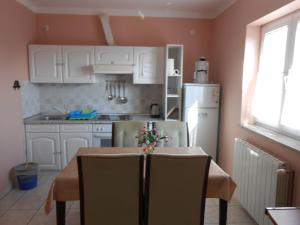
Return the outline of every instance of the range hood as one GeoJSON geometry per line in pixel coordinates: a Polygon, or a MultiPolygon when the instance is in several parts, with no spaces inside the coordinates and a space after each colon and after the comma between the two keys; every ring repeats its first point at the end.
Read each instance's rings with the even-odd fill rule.
{"type": "Polygon", "coordinates": [[[125,65],[107,64],[109,65],[101,64],[97,64],[93,66],[93,72],[96,74],[121,74],[119,75],[126,74],[133,74],[133,65],[125,65]]]}

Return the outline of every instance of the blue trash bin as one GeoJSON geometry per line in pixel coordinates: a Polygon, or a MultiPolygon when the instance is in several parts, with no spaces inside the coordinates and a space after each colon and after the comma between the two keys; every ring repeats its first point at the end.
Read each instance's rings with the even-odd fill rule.
{"type": "Polygon", "coordinates": [[[29,163],[24,163],[16,166],[15,169],[16,176],[18,184],[20,190],[29,190],[34,188],[37,187],[38,181],[38,164],[36,163],[31,162],[29,163]]]}

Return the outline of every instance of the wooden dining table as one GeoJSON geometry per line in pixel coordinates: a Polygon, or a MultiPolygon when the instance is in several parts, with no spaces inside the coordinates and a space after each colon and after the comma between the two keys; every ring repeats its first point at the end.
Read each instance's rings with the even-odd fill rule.
{"type": "Polygon", "coordinates": [[[300,207],[276,207],[274,208],[266,208],[265,210],[265,214],[270,218],[274,225],[299,225],[300,223],[300,207]]]}
{"type": "MultiPolygon", "coordinates": [[[[80,148],[74,157],[59,175],[54,180],[50,188],[45,206],[45,213],[48,214],[52,211],[54,200],[56,203],[56,211],[57,225],[65,225],[65,211],[67,201],[77,201],[80,199],[79,192],[79,183],[77,161],[77,155],[92,155],[115,154],[144,154],[142,148],[138,147],[107,147],[105,148],[80,148]]],[[[213,161],[212,161],[210,166],[207,191],[207,198],[219,198],[219,225],[225,225],[227,220],[227,211],[228,203],[231,199],[235,189],[236,185],[229,175],[225,172],[213,161]]],[[[207,155],[200,147],[175,147],[177,148],[168,147],[166,148],[156,148],[154,153],[150,154],[165,154],[188,155],[207,155]]]]}

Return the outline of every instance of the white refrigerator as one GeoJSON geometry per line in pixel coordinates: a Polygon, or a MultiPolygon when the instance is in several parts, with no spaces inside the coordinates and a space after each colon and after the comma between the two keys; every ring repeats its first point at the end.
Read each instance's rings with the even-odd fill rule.
{"type": "Polygon", "coordinates": [[[214,160],[218,159],[217,158],[217,148],[218,136],[219,118],[220,84],[205,84],[185,83],[183,86],[183,120],[187,122],[189,131],[190,142],[190,146],[200,146],[207,154],[211,155],[214,160]]]}

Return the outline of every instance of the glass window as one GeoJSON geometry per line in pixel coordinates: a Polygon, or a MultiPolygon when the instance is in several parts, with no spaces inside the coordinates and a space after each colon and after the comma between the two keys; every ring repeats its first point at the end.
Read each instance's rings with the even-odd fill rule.
{"type": "Polygon", "coordinates": [[[300,106],[299,102],[300,96],[300,22],[299,13],[290,15],[287,17],[269,24],[262,28],[262,32],[261,53],[259,63],[259,67],[252,107],[252,115],[256,123],[276,130],[281,132],[290,134],[294,136],[300,137],[300,106]]]}
{"type": "Polygon", "coordinates": [[[282,116],[281,123],[288,128],[294,129],[300,131],[300,106],[299,102],[300,92],[300,22],[298,22],[296,32],[295,38],[295,42],[293,56],[293,61],[286,80],[286,93],[284,101],[282,116]]]}
{"type": "Polygon", "coordinates": [[[253,114],[259,121],[273,126],[278,124],[280,115],[281,107],[281,101],[283,93],[283,74],[285,62],[285,58],[287,35],[288,30],[287,26],[283,26],[264,34],[261,57],[260,62],[259,72],[255,94],[253,106],[253,114]]]}

